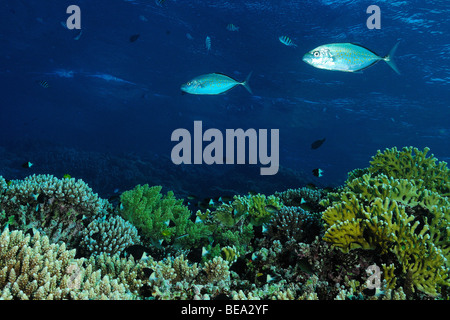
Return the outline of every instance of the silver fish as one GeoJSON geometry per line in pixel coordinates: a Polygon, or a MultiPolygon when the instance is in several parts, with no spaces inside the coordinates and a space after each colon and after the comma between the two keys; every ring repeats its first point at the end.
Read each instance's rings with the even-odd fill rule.
{"type": "Polygon", "coordinates": [[[297,45],[294,43],[293,42],[289,37],[285,36],[280,36],[279,39],[280,42],[287,46],[292,46],[296,47],[297,45]]]}
{"type": "Polygon", "coordinates": [[[373,65],[382,60],[385,61],[398,75],[400,73],[393,59],[399,43],[396,44],[391,50],[387,56],[383,57],[380,56],[368,49],[358,45],[350,43],[333,43],[320,46],[303,55],[303,61],[317,68],[336,71],[351,72],[357,72],[365,69],[373,65]]]}
{"type": "Polygon", "coordinates": [[[217,73],[212,73],[199,76],[186,83],[181,86],[182,91],[190,94],[203,95],[214,95],[221,94],[233,88],[237,85],[243,85],[251,95],[252,93],[251,89],[248,83],[252,73],[249,74],[244,82],[239,82],[223,74],[217,73]]]}

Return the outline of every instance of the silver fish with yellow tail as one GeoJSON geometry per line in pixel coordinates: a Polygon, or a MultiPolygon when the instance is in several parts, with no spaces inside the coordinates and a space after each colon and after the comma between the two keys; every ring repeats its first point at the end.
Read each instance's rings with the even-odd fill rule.
{"type": "Polygon", "coordinates": [[[333,43],[320,46],[303,55],[303,61],[317,68],[336,71],[351,72],[358,72],[367,68],[375,64],[380,61],[385,61],[398,75],[400,73],[393,59],[399,43],[396,44],[391,50],[387,56],[382,57],[370,50],[359,45],[350,43],[333,43]]]}
{"type": "Polygon", "coordinates": [[[224,93],[238,85],[244,86],[251,95],[252,93],[251,89],[248,83],[252,73],[249,74],[244,82],[239,82],[226,75],[218,73],[212,73],[199,76],[186,83],[181,86],[182,91],[190,94],[201,95],[215,95],[224,93]]]}

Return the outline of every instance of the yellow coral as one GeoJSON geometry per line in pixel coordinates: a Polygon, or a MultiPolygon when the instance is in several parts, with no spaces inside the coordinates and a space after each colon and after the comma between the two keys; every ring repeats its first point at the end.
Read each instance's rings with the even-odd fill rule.
{"type": "Polygon", "coordinates": [[[400,151],[395,147],[391,149],[387,149],[382,153],[379,149],[370,163],[369,172],[378,174],[382,173],[395,178],[401,178],[411,180],[420,181],[428,190],[438,192],[444,196],[450,196],[450,171],[447,167],[447,163],[442,161],[436,164],[437,159],[432,154],[429,158],[427,155],[430,149],[426,147],[422,152],[414,147],[405,147],[400,151]]]}
{"type": "Polygon", "coordinates": [[[439,248],[433,240],[437,238],[438,229],[430,233],[426,218],[423,227],[414,215],[409,215],[402,204],[388,198],[375,198],[369,205],[363,206],[354,194],[348,201],[344,201],[328,208],[324,213],[324,220],[329,226],[324,236],[324,240],[329,242],[338,247],[344,252],[357,248],[370,249],[378,248],[382,254],[389,252],[394,253],[402,267],[402,273],[405,278],[406,286],[414,293],[414,287],[432,296],[438,295],[437,285],[449,285],[448,278],[449,267],[445,267],[448,255],[448,248],[439,248]]]}

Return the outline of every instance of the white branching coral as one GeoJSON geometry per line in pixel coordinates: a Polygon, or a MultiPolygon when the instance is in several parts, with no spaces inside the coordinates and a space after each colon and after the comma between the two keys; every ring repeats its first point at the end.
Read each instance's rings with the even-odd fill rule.
{"type": "Polygon", "coordinates": [[[0,217],[0,225],[8,224],[16,229],[24,230],[35,229],[49,237],[52,242],[64,242],[70,247],[79,240],[80,231],[84,228],[85,223],[113,208],[108,201],[100,198],[84,181],[71,178],[59,179],[51,175],[33,175],[20,180],[13,180],[8,183],[0,182],[0,212],[4,212],[0,217]]]}
{"type": "Polygon", "coordinates": [[[83,259],[74,259],[75,250],[67,250],[65,244],[51,244],[48,238],[36,232],[33,237],[26,235],[21,231],[5,229],[0,236],[0,298],[5,299],[40,300],[47,299],[51,300],[70,299],[128,299],[133,298],[125,285],[107,275],[102,275],[101,270],[94,270],[92,263],[83,268],[83,259]]]}
{"type": "Polygon", "coordinates": [[[87,255],[105,253],[110,255],[119,254],[125,249],[130,246],[139,243],[140,239],[136,227],[119,216],[111,216],[108,218],[105,216],[93,220],[82,232],[81,241],[79,246],[82,252],[87,255]]]}

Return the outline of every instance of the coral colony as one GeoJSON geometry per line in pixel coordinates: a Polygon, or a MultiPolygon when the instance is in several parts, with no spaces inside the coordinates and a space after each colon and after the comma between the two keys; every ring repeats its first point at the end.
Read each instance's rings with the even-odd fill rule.
{"type": "Polygon", "coordinates": [[[115,206],[98,196],[82,181],[69,177],[59,178],[49,175],[34,175],[21,180],[8,181],[0,176],[0,299],[321,299],[449,299],[449,263],[450,179],[447,164],[427,155],[430,149],[405,148],[399,151],[395,148],[377,152],[367,168],[351,170],[344,185],[333,190],[305,187],[277,192],[272,195],[252,194],[235,196],[207,209],[193,212],[171,192],[162,195],[160,186],[139,185],[121,194],[120,203],[115,206]]]}

